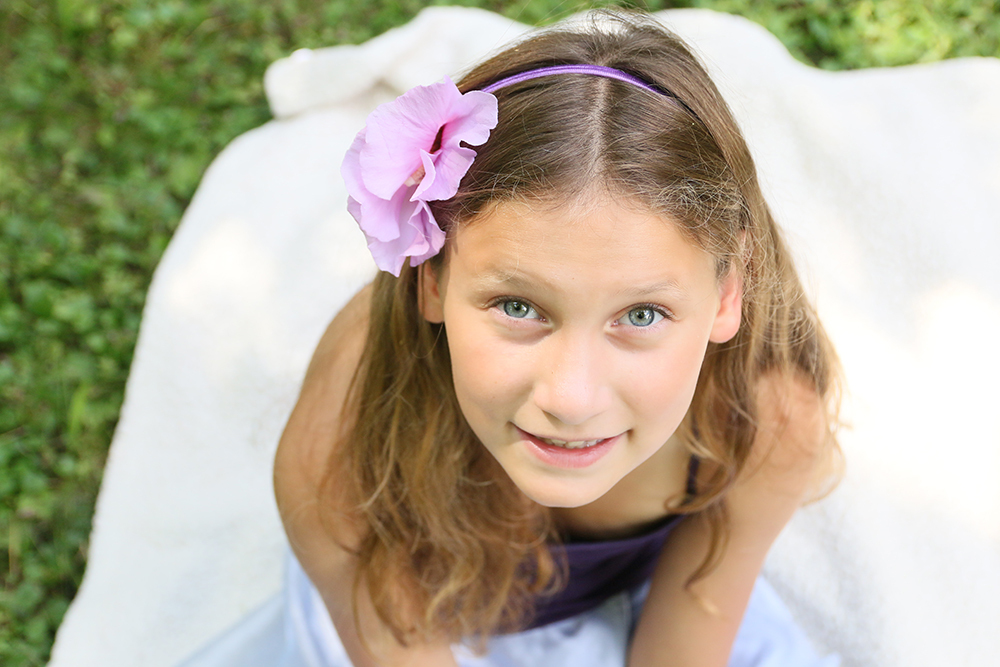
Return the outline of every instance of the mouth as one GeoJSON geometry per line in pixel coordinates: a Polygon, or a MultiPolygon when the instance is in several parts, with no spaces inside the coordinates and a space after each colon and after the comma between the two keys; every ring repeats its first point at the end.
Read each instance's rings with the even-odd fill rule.
{"type": "Polygon", "coordinates": [[[533,454],[544,463],[558,468],[584,468],[596,462],[611,450],[620,438],[621,434],[609,437],[574,440],[566,440],[535,435],[517,428],[522,440],[533,454]]]}
{"type": "Polygon", "coordinates": [[[569,449],[580,449],[594,446],[606,439],[607,438],[602,438],[590,440],[585,440],[569,441],[543,437],[539,436],[535,436],[539,441],[549,445],[569,449]]]}

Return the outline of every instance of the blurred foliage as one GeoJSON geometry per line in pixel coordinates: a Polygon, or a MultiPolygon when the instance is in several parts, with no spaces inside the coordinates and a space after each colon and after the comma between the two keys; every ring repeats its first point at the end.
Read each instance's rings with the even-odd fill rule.
{"type": "MultiPolygon", "coordinates": [[[[315,0],[203,0],[3,0],[0,7],[0,471],[0,664],[16,667],[45,664],[55,630],[81,580],[94,502],[108,445],[118,416],[145,295],[154,268],[211,158],[234,137],[270,119],[261,79],[266,65],[298,48],[360,42],[410,19],[426,4],[460,4],[493,10],[527,23],[544,24],[586,7],[586,2],[552,0],[465,0],[458,2],[315,0]]],[[[650,10],[692,5],[743,14],[769,28],[801,59],[831,69],[894,65],[959,56],[1000,54],[1000,3],[969,0],[796,0],[694,0],[671,2],[631,2],[650,10]]]]}
{"type": "Polygon", "coordinates": [[[1000,56],[1000,2],[989,0],[694,0],[682,4],[739,14],[758,22],[778,37],[793,54],[801,60],[831,70],[894,66],[966,56],[1000,56]]]}

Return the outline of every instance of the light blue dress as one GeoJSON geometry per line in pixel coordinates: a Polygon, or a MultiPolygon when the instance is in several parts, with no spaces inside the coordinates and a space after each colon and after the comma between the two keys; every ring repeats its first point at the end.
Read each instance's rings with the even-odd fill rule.
{"type": "MultiPolygon", "coordinates": [[[[318,592],[293,556],[288,557],[283,591],[183,663],[179,667],[352,667],[318,592]]],[[[625,667],[628,644],[648,592],[648,583],[636,591],[619,593],[592,610],[575,617],[519,633],[499,636],[490,640],[487,655],[477,656],[463,645],[453,645],[453,652],[460,667],[625,667]]],[[[773,589],[763,578],[758,578],[732,652],[728,667],[836,667],[841,663],[837,656],[820,657],[773,589]]]]}

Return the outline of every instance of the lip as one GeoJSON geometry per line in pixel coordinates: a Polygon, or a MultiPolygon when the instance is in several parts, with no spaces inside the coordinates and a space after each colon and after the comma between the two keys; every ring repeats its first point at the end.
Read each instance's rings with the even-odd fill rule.
{"type": "MultiPolygon", "coordinates": [[[[555,467],[575,469],[584,468],[593,464],[610,452],[620,438],[622,434],[602,439],[597,443],[591,446],[577,449],[570,449],[548,444],[542,441],[538,437],[515,426],[528,450],[544,463],[555,467]]],[[[581,438],[577,440],[592,440],[597,438],[581,438]]]]}

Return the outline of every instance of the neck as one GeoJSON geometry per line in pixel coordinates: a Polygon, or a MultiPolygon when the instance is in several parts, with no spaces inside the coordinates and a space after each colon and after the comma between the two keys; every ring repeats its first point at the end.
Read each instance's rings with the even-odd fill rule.
{"type": "Polygon", "coordinates": [[[623,478],[605,494],[587,505],[569,508],[551,508],[552,515],[556,528],[564,535],[593,539],[618,539],[639,533],[672,513],[668,508],[682,499],[685,492],[690,454],[676,438],[671,438],[663,447],[623,478]]]}

